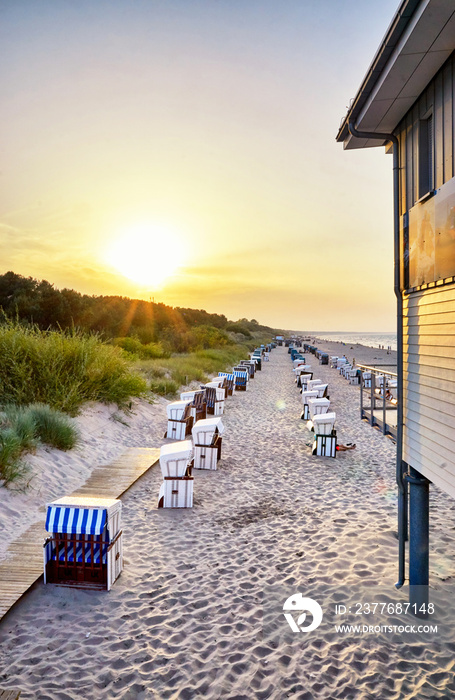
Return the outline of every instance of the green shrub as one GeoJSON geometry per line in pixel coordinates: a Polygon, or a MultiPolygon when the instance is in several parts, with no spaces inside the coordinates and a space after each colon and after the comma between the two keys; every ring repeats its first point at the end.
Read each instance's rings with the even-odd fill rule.
{"type": "Polygon", "coordinates": [[[78,431],[70,419],[66,415],[43,404],[35,404],[28,407],[28,412],[34,422],[37,436],[41,442],[61,450],[68,450],[74,448],[79,438],[78,431]]]}

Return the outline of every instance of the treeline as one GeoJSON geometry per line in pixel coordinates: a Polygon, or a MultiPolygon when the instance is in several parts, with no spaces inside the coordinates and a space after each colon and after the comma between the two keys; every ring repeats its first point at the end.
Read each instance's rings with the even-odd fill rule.
{"type": "Polygon", "coordinates": [[[252,333],[263,332],[271,335],[276,331],[266,326],[262,326],[255,320],[242,319],[236,322],[229,321],[224,315],[208,313],[204,310],[173,307],[158,303],[118,296],[90,296],[68,289],[59,290],[47,281],[22,276],[10,271],[0,277],[0,306],[7,317],[34,324],[43,330],[76,328],[88,332],[96,332],[106,339],[131,337],[137,339],[142,345],[159,344],[166,352],[187,352],[200,348],[220,347],[231,343],[234,332],[238,341],[240,335],[247,339],[252,337],[252,333]]]}

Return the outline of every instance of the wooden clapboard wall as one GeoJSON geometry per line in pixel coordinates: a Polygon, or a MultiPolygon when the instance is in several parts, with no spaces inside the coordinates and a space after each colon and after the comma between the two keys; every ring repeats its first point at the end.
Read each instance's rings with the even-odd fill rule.
{"type": "Polygon", "coordinates": [[[404,299],[404,376],[404,396],[403,459],[455,498],[455,285],[448,285],[425,290],[406,295],[404,299]]]}
{"type": "MultiPolygon", "coordinates": [[[[404,386],[403,407],[403,459],[449,494],[455,497],[455,282],[431,285],[413,291],[405,290],[403,297],[404,318],[403,323],[404,342],[403,353],[404,386]]],[[[400,215],[405,215],[419,201],[419,123],[430,111],[433,116],[434,141],[433,188],[438,189],[455,177],[454,143],[455,123],[455,54],[452,54],[421,95],[396,130],[400,145],[400,215]]],[[[403,257],[404,244],[402,240],[401,253],[403,257]]]]}

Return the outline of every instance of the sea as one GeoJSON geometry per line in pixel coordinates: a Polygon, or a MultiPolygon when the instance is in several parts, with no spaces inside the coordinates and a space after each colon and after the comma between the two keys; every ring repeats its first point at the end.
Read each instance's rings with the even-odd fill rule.
{"type": "Polygon", "coordinates": [[[331,341],[342,342],[348,345],[352,345],[356,343],[371,347],[377,348],[381,345],[388,349],[389,345],[393,350],[397,350],[397,337],[396,333],[390,332],[342,332],[312,331],[310,335],[322,339],[331,341]]]}

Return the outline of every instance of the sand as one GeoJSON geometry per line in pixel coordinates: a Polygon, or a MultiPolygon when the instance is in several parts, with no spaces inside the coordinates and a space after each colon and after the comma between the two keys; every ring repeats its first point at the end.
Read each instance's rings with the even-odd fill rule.
{"type": "MultiPolygon", "coordinates": [[[[296,634],[270,628],[269,620],[281,619],[284,597],[299,592],[320,602],[328,618],[336,603],[358,600],[362,591],[371,591],[371,599],[385,591],[398,600],[393,587],[397,575],[396,508],[393,441],[359,419],[359,389],[348,384],[336,371],[310,358],[317,377],[330,381],[331,408],[336,411],[339,441],[357,443],[357,450],[340,454],[334,459],[311,456],[311,434],[300,417],[300,395],[293,381],[290,358],[285,348],[277,348],[246,391],[227,399],[222,459],[217,470],[195,472],[195,506],[188,510],[157,510],[157,499],[161,478],[159,467],[151,469],[122,497],[125,569],[110,593],[75,590],[37,583],[0,623],[0,687],[21,687],[22,698],[57,699],[172,699],[327,698],[450,698],[454,696],[454,625],[435,641],[403,635],[337,635],[324,621],[315,632],[296,634]]],[[[455,575],[453,559],[453,501],[432,487],[431,586],[446,593],[445,582],[455,575]]],[[[355,347],[355,360],[368,363],[391,358],[373,349],[355,347]]],[[[342,354],[340,344],[320,342],[333,354],[342,354]]]]}

